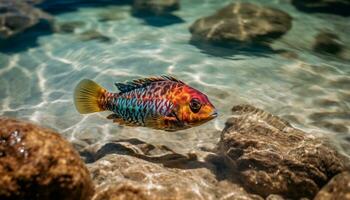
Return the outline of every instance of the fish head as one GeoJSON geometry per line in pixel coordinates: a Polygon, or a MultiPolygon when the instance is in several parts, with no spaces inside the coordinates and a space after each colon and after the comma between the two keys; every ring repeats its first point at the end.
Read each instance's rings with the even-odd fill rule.
{"type": "Polygon", "coordinates": [[[211,103],[206,95],[199,91],[193,88],[188,86],[184,86],[180,94],[178,94],[176,98],[176,102],[177,108],[175,112],[179,120],[187,126],[191,127],[200,125],[215,118],[218,114],[216,109],[212,103],[211,103]]]}

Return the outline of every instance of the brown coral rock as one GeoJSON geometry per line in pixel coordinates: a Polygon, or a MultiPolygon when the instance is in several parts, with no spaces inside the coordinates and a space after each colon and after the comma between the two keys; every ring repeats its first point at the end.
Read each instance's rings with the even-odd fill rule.
{"type": "Polygon", "coordinates": [[[143,188],[136,187],[132,185],[128,184],[121,184],[119,185],[112,185],[105,188],[100,191],[99,192],[93,199],[94,200],[154,200],[159,199],[159,198],[146,194],[145,193],[142,189],[143,188]]]}
{"type": "Polygon", "coordinates": [[[12,199],[69,200],[89,199],[92,195],[93,191],[93,185],[88,171],[81,160],[78,154],[74,151],[73,147],[58,134],[50,130],[39,127],[29,123],[6,118],[0,116],[0,199],[4,200],[8,199],[12,199]]]}
{"type": "Polygon", "coordinates": [[[50,23],[53,21],[53,17],[28,3],[24,1],[18,0],[1,0],[0,3],[0,38],[8,38],[21,32],[28,28],[38,24],[40,20],[44,20],[50,23]]]}
{"type": "Polygon", "coordinates": [[[156,15],[160,15],[172,12],[173,11],[177,10],[180,8],[180,4],[179,0],[135,0],[133,4],[133,12],[137,13],[140,12],[144,12],[156,15]]]}
{"type": "Polygon", "coordinates": [[[209,166],[190,169],[185,169],[167,168],[160,164],[153,163],[130,156],[113,154],[104,157],[93,163],[88,165],[94,181],[98,188],[93,200],[98,200],[103,199],[108,200],[131,199],[174,200],[224,199],[261,200],[262,198],[256,195],[248,194],[243,188],[238,185],[226,180],[218,181],[213,170],[209,166]]]}
{"type": "Polygon", "coordinates": [[[218,43],[226,43],[230,42],[247,44],[254,43],[261,44],[281,36],[287,32],[292,27],[292,18],[286,13],[280,10],[273,8],[261,6],[249,3],[233,3],[216,12],[215,14],[207,17],[200,18],[191,25],[190,30],[192,34],[192,40],[196,41],[199,40],[218,43]]]}
{"type": "Polygon", "coordinates": [[[350,200],[350,172],[348,171],[337,175],[325,186],[322,189],[317,195],[314,200],[350,200]]]}
{"type": "Polygon", "coordinates": [[[220,152],[227,157],[228,163],[237,173],[231,176],[238,176],[242,184],[248,190],[261,196],[266,197],[270,194],[278,194],[285,197],[292,198],[300,198],[304,197],[311,198],[317,193],[320,188],[324,185],[335,175],[345,169],[345,164],[342,157],[334,150],[329,146],[325,140],[308,135],[300,130],[294,128],[287,122],[262,110],[253,107],[248,105],[236,106],[231,109],[236,116],[226,121],[226,126],[222,133],[220,142],[218,147],[220,152]]]}

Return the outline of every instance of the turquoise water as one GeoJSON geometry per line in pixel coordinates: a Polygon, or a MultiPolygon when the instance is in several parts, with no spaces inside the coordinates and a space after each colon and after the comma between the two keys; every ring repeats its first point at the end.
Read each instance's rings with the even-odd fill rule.
{"type": "Polygon", "coordinates": [[[173,13],[179,19],[176,23],[164,25],[163,21],[149,22],[131,16],[129,5],[114,5],[95,7],[79,7],[74,11],[55,13],[58,23],[74,22],[79,21],[80,26],[75,29],[74,33],[66,33],[58,32],[37,37],[37,44],[25,45],[26,39],[16,41],[7,47],[8,52],[0,53],[0,114],[34,121],[42,125],[55,129],[73,142],[78,149],[91,145],[116,139],[137,138],[153,144],[164,144],[179,152],[186,152],[204,147],[213,147],[219,139],[221,131],[233,105],[247,103],[264,109],[288,120],[295,126],[317,136],[329,137],[344,150],[350,154],[348,146],[350,141],[350,54],[348,48],[342,58],[312,53],[311,47],[314,37],[321,30],[331,30],[337,33],[347,48],[350,42],[350,20],[345,17],[322,14],[309,14],[298,11],[287,1],[282,0],[266,1],[250,1],[279,8],[289,13],[293,18],[293,27],[286,35],[272,44],[273,49],[289,51],[297,54],[297,58],[276,53],[232,50],[214,47],[208,52],[189,44],[191,36],[187,28],[197,19],[211,14],[232,1],[224,0],[194,0],[181,2],[181,9],[173,13]],[[111,91],[117,91],[113,83],[149,76],[170,74],[207,94],[219,111],[219,117],[214,120],[199,127],[173,133],[143,128],[121,127],[104,118],[110,113],[81,115],[75,110],[72,100],[72,93],[77,83],[84,78],[92,79],[111,91]],[[100,32],[105,37],[88,41],[86,32],[92,30],[100,32]]]}

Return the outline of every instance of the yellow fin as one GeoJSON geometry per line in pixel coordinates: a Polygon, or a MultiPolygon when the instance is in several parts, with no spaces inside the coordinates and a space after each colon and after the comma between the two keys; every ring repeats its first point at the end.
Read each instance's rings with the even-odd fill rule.
{"type": "Polygon", "coordinates": [[[105,110],[101,107],[101,103],[105,96],[106,90],[93,81],[88,79],[83,79],[85,80],[80,81],[78,85],[76,86],[74,94],[74,100],[75,106],[78,112],[82,114],[104,111],[105,110]]]}

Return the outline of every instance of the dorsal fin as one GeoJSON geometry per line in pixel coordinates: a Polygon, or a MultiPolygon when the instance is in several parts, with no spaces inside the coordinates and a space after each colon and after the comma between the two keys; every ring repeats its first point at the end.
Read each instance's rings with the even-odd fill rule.
{"type": "Polygon", "coordinates": [[[124,83],[115,83],[115,85],[121,93],[123,93],[131,91],[135,89],[145,87],[149,85],[154,82],[163,81],[172,81],[183,84],[185,83],[171,76],[167,75],[161,75],[163,76],[156,77],[152,77],[139,79],[124,83]]]}

